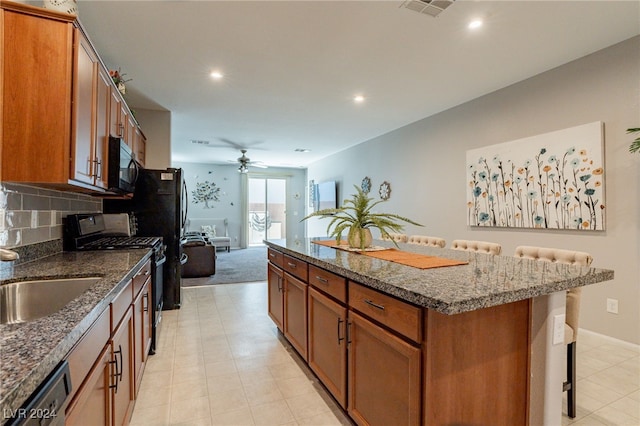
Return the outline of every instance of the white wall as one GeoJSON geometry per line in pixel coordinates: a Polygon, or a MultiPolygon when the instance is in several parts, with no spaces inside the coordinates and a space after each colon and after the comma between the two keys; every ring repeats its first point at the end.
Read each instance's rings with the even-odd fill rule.
{"type": "MultiPolygon", "coordinates": [[[[242,174],[238,173],[236,165],[219,165],[199,163],[173,162],[172,167],[182,168],[189,193],[189,203],[188,218],[228,218],[228,230],[232,248],[237,248],[242,246],[244,236],[242,232],[243,216],[242,174]],[[220,189],[220,202],[210,202],[208,210],[202,203],[194,204],[192,200],[191,191],[195,190],[196,182],[213,181],[220,189]]],[[[243,176],[253,176],[260,177],[264,176],[283,177],[288,178],[287,191],[287,203],[288,207],[286,217],[287,227],[286,231],[287,239],[292,241],[304,235],[304,225],[299,222],[304,213],[306,170],[300,169],[276,168],[270,168],[243,176]],[[301,194],[297,199],[296,194],[301,194]]]]}
{"type": "MultiPolygon", "coordinates": [[[[407,216],[424,224],[425,228],[407,227],[406,232],[444,237],[448,243],[457,238],[493,241],[503,244],[503,255],[510,255],[518,245],[533,245],[590,251],[594,258],[593,266],[615,270],[615,280],[586,287],[582,297],[581,327],[633,343],[640,344],[640,230],[638,224],[640,217],[640,155],[628,153],[628,146],[634,137],[626,134],[626,129],[640,125],[639,91],[640,87],[640,36],[404,127],[312,164],[308,169],[308,178],[317,182],[334,179],[340,182],[339,197],[343,199],[353,193],[353,184],[359,184],[364,176],[372,179],[372,193],[377,194],[377,187],[385,180],[391,182],[392,196],[379,210],[407,216]],[[471,228],[466,225],[466,199],[465,154],[466,150],[514,140],[588,123],[601,120],[605,125],[605,175],[607,216],[606,231],[598,232],[471,228]],[[619,299],[619,315],[606,313],[606,298],[619,299]]],[[[325,235],[326,222],[316,221],[308,226],[308,236],[325,235]]]]}
{"type": "Polygon", "coordinates": [[[141,128],[147,139],[146,150],[145,167],[149,169],[165,169],[171,166],[171,112],[167,111],[152,110],[139,108],[135,108],[135,116],[139,123],[141,128]]]}

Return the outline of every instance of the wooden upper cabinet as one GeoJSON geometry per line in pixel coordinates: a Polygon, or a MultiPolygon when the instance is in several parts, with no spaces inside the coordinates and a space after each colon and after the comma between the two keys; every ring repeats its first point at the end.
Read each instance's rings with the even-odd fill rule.
{"type": "Polygon", "coordinates": [[[0,171],[0,181],[66,183],[69,176],[71,105],[72,94],[73,36],[73,25],[71,19],[67,21],[34,16],[28,12],[36,9],[18,3],[12,4],[2,3],[0,18],[4,26],[0,42],[3,67],[0,71],[0,83],[2,87],[1,129],[0,142],[3,150],[0,171]]]}
{"type": "Polygon", "coordinates": [[[76,30],[75,48],[77,52],[75,56],[73,110],[74,121],[73,136],[73,155],[72,178],[92,185],[95,179],[96,159],[94,154],[95,136],[95,88],[97,79],[98,59],[87,40],[76,30]]]}
{"type": "Polygon", "coordinates": [[[98,74],[96,90],[96,114],[95,153],[97,169],[95,175],[95,185],[102,188],[108,188],[108,168],[109,146],[110,115],[111,79],[108,72],[102,66],[98,66],[98,74]]]}
{"type": "Polygon", "coordinates": [[[80,23],[73,16],[21,3],[1,1],[0,6],[2,33],[0,39],[0,82],[2,86],[0,110],[0,142],[3,152],[0,161],[0,181],[30,183],[57,189],[87,192],[103,192],[107,187],[108,135],[123,137],[132,148],[138,126],[91,43],[85,35],[80,23]]]}
{"type": "Polygon", "coordinates": [[[143,167],[145,166],[146,152],[146,137],[139,128],[136,128],[134,143],[134,150],[136,159],[143,167]]]}
{"type": "Polygon", "coordinates": [[[130,111],[127,115],[126,134],[125,140],[128,146],[135,152],[135,140],[137,125],[135,119],[130,111]]]}
{"type": "Polygon", "coordinates": [[[110,89],[110,115],[109,119],[110,127],[110,135],[116,137],[124,137],[124,125],[121,118],[122,112],[122,99],[120,94],[116,88],[113,85],[110,89]]]}

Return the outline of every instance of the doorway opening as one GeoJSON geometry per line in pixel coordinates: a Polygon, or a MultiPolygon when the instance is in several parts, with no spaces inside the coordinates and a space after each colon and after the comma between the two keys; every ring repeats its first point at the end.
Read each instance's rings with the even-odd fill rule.
{"type": "Polygon", "coordinates": [[[284,178],[268,178],[248,177],[248,216],[247,237],[249,246],[257,246],[264,245],[263,239],[283,239],[286,235],[286,184],[287,180],[284,178]]]}

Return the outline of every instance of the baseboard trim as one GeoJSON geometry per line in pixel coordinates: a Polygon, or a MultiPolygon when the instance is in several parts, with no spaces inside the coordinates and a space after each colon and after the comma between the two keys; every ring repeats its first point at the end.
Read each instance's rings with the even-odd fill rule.
{"type": "Polygon", "coordinates": [[[579,328],[579,334],[582,333],[590,335],[599,337],[604,339],[629,348],[635,350],[640,350],[640,345],[629,342],[622,340],[606,335],[585,329],[579,328]]]}

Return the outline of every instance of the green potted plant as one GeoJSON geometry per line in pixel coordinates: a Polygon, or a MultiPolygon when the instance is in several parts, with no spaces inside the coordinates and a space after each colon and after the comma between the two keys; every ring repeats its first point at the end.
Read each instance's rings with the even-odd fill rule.
{"type": "Polygon", "coordinates": [[[372,244],[371,228],[376,228],[380,231],[382,236],[389,236],[389,232],[402,232],[403,226],[400,221],[419,226],[424,226],[398,214],[380,213],[374,213],[373,209],[379,204],[387,200],[374,201],[365,194],[359,186],[353,185],[358,192],[352,195],[352,199],[345,199],[342,207],[318,210],[306,216],[302,220],[317,216],[324,217],[332,217],[327,227],[328,235],[336,238],[336,242],[340,244],[343,234],[347,233],[347,241],[350,247],[364,249],[372,244]]]}
{"type": "MultiPolygon", "coordinates": [[[[634,153],[640,151],[640,137],[637,137],[631,144],[629,148],[629,152],[634,153]]],[[[628,130],[627,128],[627,133],[636,133],[640,132],[640,128],[629,128],[628,130]]]]}

